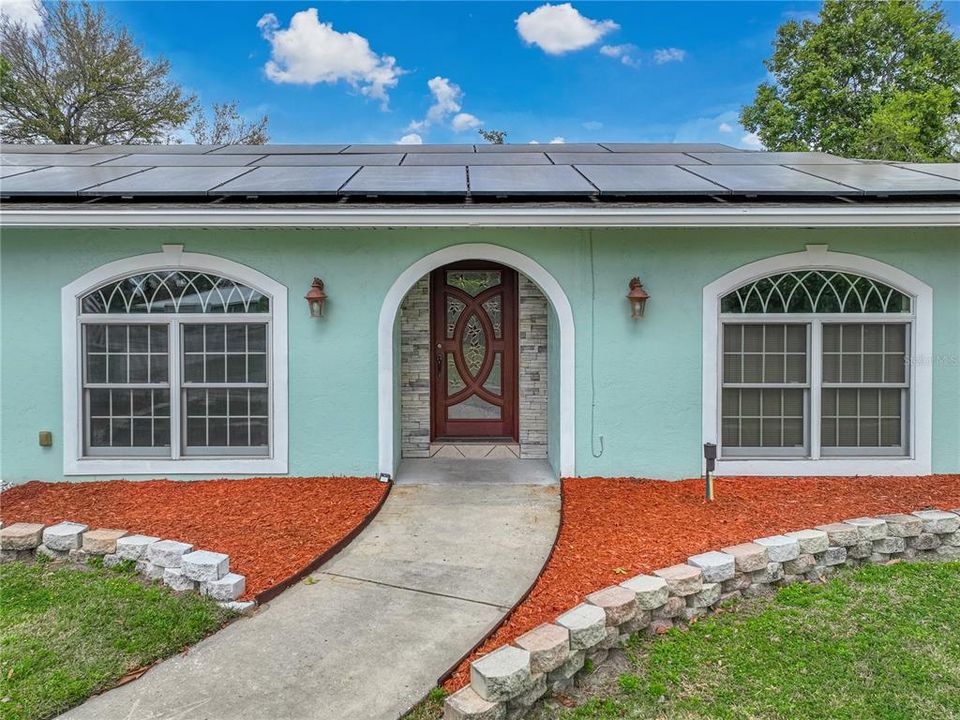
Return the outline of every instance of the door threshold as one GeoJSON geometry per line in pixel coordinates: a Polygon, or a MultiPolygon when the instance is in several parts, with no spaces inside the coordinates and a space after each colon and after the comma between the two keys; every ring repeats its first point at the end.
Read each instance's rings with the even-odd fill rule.
{"type": "Polygon", "coordinates": [[[483,441],[476,440],[466,441],[448,441],[434,442],[430,444],[430,458],[459,459],[520,459],[520,445],[514,441],[506,442],[498,442],[487,439],[483,441]]]}

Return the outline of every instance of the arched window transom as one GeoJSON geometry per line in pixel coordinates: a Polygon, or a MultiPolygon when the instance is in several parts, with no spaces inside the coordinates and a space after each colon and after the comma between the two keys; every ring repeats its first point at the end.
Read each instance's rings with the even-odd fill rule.
{"type": "Polygon", "coordinates": [[[100,286],[81,298],[81,312],[91,314],[219,313],[270,313],[270,302],[266,295],[238,281],[207,272],[176,270],[158,270],[126,277],[100,286]]]}
{"type": "Polygon", "coordinates": [[[909,452],[911,375],[910,350],[913,327],[913,297],[889,285],[858,273],[813,268],[783,271],[750,281],[720,297],[720,458],[797,458],[903,456],[909,452]]]}
{"type": "Polygon", "coordinates": [[[912,301],[908,295],[879,281],[857,274],[826,270],[812,269],[786,272],[761,278],[744,285],[724,296],[721,301],[721,312],[733,314],[758,313],[768,314],[817,313],[910,313],[912,301]]]}
{"type": "Polygon", "coordinates": [[[83,457],[190,459],[200,457],[237,458],[269,457],[271,450],[272,425],[271,296],[244,283],[214,272],[185,269],[152,269],[109,281],[78,297],[82,369],[83,457]]]}

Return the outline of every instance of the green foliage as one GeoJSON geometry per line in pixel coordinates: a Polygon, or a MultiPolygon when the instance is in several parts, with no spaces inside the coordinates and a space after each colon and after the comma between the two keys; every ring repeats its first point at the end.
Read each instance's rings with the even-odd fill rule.
{"type": "Polygon", "coordinates": [[[611,720],[622,718],[743,719],[820,718],[834,720],[960,718],[960,563],[903,564],[871,566],[845,572],[824,585],[795,584],[780,589],[774,598],[741,602],[736,611],[710,616],[684,631],[641,640],[629,646],[631,673],[620,676],[618,692],[589,699],[573,711],[559,710],[555,716],[571,720],[611,720]]]}
{"type": "Polygon", "coordinates": [[[507,135],[507,132],[498,130],[487,130],[482,128],[477,131],[485,141],[491,144],[503,144],[507,135]]]}
{"type": "Polygon", "coordinates": [[[256,145],[265,144],[270,140],[267,130],[268,118],[265,114],[255,122],[249,123],[240,115],[237,101],[226,103],[212,103],[212,120],[201,110],[197,110],[194,116],[194,122],[190,129],[194,142],[200,144],[237,144],[256,145]]]}
{"type": "Polygon", "coordinates": [[[439,720],[443,715],[444,704],[448,693],[441,685],[432,689],[424,700],[414,707],[402,720],[439,720]]]}
{"type": "Polygon", "coordinates": [[[0,23],[0,39],[3,61],[0,65],[0,129],[4,142],[34,143],[47,142],[71,144],[154,143],[167,139],[172,131],[187,122],[195,99],[169,78],[169,64],[165,59],[148,60],[127,30],[110,20],[102,6],[93,7],[85,0],[79,4],[62,0],[45,8],[43,24],[32,30],[5,17],[0,23]]]}
{"type": "Polygon", "coordinates": [[[618,684],[621,690],[625,693],[630,693],[638,691],[641,687],[641,679],[635,675],[628,673],[622,673],[618,679],[618,684]]]}
{"type": "Polygon", "coordinates": [[[938,2],[931,5],[920,0],[825,0],[817,22],[789,20],[778,29],[773,55],[764,63],[774,79],[759,86],[752,104],[741,108],[741,124],[758,135],[766,148],[772,150],[818,150],[850,157],[916,161],[933,161],[960,157],[960,41],[952,35],[938,2]]]}
{"type": "Polygon", "coordinates": [[[176,596],[163,586],[149,586],[108,570],[93,568],[77,570],[64,565],[12,563],[0,566],[0,699],[0,716],[6,720],[37,720],[60,713],[115,682],[128,673],[177,652],[220,627],[234,614],[207,598],[192,594],[176,596]]]}

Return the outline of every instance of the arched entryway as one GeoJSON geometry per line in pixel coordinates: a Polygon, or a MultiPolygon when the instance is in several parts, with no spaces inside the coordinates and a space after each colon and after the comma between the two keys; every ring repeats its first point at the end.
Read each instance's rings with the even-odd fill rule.
{"type": "Polygon", "coordinates": [[[549,302],[556,317],[558,336],[556,345],[558,374],[556,427],[550,428],[558,440],[556,467],[561,475],[575,475],[574,432],[574,325],[572,309],[566,295],[555,278],[538,263],[519,252],[491,244],[465,244],[444,248],[421,259],[402,272],[386,294],[380,314],[378,338],[379,394],[379,472],[393,476],[397,468],[399,429],[395,350],[397,316],[404,298],[417,282],[436,269],[463,261],[476,260],[499,264],[516,270],[536,285],[549,302]]]}

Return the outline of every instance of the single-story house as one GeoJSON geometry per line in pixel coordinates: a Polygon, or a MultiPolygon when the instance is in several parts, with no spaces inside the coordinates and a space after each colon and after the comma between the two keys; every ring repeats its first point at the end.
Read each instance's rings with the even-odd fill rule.
{"type": "Polygon", "coordinates": [[[858,161],[821,153],[749,152],[718,144],[589,143],[557,145],[2,146],[2,280],[0,476],[2,480],[293,475],[394,475],[405,458],[490,457],[547,460],[556,476],[638,476],[673,479],[700,475],[705,443],[716,444],[718,475],[900,475],[960,472],[960,165],[858,161]]]}

